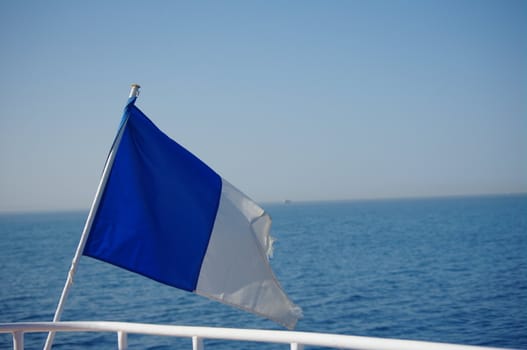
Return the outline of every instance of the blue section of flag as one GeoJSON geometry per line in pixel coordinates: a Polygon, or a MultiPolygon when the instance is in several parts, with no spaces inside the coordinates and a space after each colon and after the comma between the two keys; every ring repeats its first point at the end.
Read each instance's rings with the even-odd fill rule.
{"type": "Polygon", "coordinates": [[[219,203],[222,183],[220,176],[196,157],[163,133],[133,104],[134,99],[126,106],[123,135],[119,144],[115,159],[84,250],[84,254],[110,263],[178,288],[190,291],[195,290],[203,258],[206,251],[219,203]]]}

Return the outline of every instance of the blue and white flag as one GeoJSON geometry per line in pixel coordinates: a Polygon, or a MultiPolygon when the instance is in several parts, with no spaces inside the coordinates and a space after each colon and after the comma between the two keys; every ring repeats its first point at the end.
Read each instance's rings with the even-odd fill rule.
{"type": "Polygon", "coordinates": [[[114,143],[115,158],[82,254],[113,264],[163,283],[204,296],[264,316],[292,329],[301,315],[301,309],[293,304],[281,288],[270,267],[268,259],[272,243],[269,233],[272,219],[258,205],[221,177],[204,163],[161,131],[136,107],[132,97],[126,107],[119,136],[114,143]]]}

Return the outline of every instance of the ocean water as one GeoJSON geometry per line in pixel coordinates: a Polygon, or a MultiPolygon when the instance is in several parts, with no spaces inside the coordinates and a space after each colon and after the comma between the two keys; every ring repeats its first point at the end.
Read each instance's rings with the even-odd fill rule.
{"type": "MultiPolygon", "coordinates": [[[[423,199],[320,202],[263,205],[273,218],[273,235],[276,239],[272,266],[285,291],[304,310],[304,318],[299,321],[297,330],[392,338],[423,340],[527,349],[527,195],[423,199]]],[[[51,321],[87,213],[0,214],[0,322],[51,321]]],[[[230,327],[282,329],[270,321],[158,283],[94,259],[82,257],[62,320],[102,320],[230,327]]],[[[54,349],[116,349],[116,335],[109,333],[57,334],[54,349]]],[[[191,349],[190,339],[129,335],[129,349],[191,349]]],[[[274,345],[206,340],[205,349],[288,349],[286,345],[274,345]]],[[[26,334],[26,349],[40,349],[44,342],[45,334],[26,334]]],[[[0,335],[0,349],[12,348],[10,335],[0,335]]]]}

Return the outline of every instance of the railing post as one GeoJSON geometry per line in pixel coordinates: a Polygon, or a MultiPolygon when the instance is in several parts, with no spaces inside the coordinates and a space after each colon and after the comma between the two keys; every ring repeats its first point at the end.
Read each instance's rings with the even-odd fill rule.
{"type": "Polygon", "coordinates": [[[193,336],[192,338],[192,342],[193,350],[204,350],[204,348],[203,339],[197,336],[193,336]]]}
{"type": "Polygon", "coordinates": [[[128,345],[127,342],[127,333],[123,331],[119,331],[117,332],[118,342],[118,349],[121,350],[126,350],[128,345]]]}
{"type": "Polygon", "coordinates": [[[13,332],[13,349],[16,350],[23,350],[24,348],[24,333],[21,331],[17,331],[13,332]]]}
{"type": "Polygon", "coordinates": [[[291,343],[290,346],[290,350],[303,350],[304,348],[303,344],[295,343],[291,343]]]}

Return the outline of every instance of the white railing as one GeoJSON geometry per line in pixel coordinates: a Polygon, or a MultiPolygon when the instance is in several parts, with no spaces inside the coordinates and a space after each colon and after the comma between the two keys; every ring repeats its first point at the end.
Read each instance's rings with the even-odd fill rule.
{"type": "Polygon", "coordinates": [[[321,333],[248,329],[198,327],[117,322],[87,322],[54,322],[10,323],[0,323],[0,333],[11,333],[13,337],[13,349],[18,350],[24,349],[24,333],[45,332],[112,332],[117,334],[118,350],[127,349],[127,334],[138,334],[192,338],[193,350],[204,350],[203,339],[215,339],[289,344],[291,350],[302,350],[304,346],[318,346],[342,349],[371,350],[467,350],[488,350],[496,348],[418,341],[366,337],[321,333]]]}

